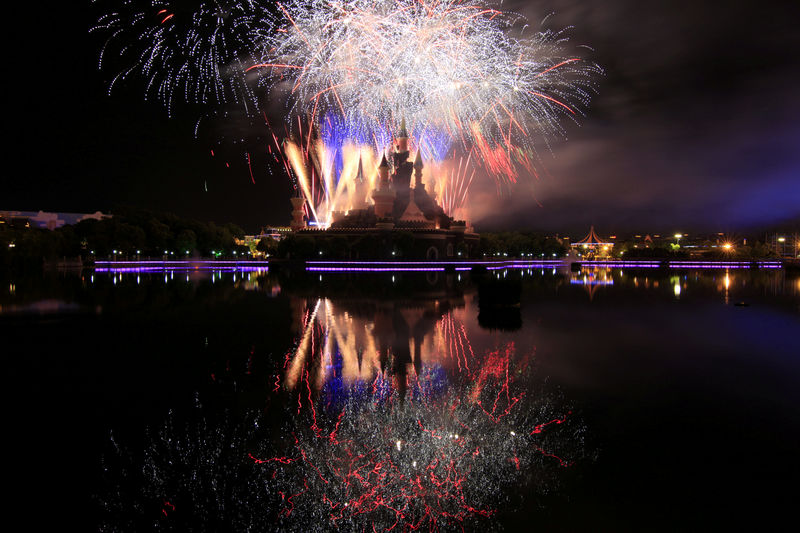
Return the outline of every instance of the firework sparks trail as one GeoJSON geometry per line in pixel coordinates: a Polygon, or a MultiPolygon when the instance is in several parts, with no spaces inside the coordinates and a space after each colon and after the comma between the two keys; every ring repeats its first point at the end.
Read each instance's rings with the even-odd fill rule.
{"type": "Polygon", "coordinates": [[[154,0],[147,2],[92,0],[101,9],[107,9],[89,31],[106,37],[98,62],[99,67],[121,68],[110,83],[109,94],[116,85],[133,76],[142,76],[146,84],[145,97],[160,100],[172,114],[174,105],[179,101],[216,105],[231,102],[241,103],[250,115],[257,113],[257,99],[244,71],[255,62],[252,52],[256,45],[263,40],[262,32],[275,24],[264,2],[249,0],[241,1],[219,0],[194,2],[190,5],[174,0],[154,0]]]}
{"type": "Polygon", "coordinates": [[[463,322],[454,317],[452,313],[448,313],[436,324],[436,350],[445,359],[454,359],[457,364],[459,372],[471,373],[469,363],[475,358],[474,353],[465,329],[463,322]]]}
{"type": "MultiPolygon", "coordinates": [[[[529,32],[522,16],[497,9],[487,0],[292,0],[274,5],[260,0],[195,2],[188,6],[173,0],[154,0],[146,3],[112,0],[93,0],[104,12],[89,31],[104,36],[98,66],[115,70],[108,92],[131,76],[145,79],[145,97],[160,100],[171,115],[178,101],[215,106],[238,102],[248,119],[264,113],[259,106],[262,89],[290,92],[287,124],[310,122],[300,154],[276,155],[285,150],[282,142],[270,143],[266,150],[295,174],[295,185],[309,201],[308,217],[321,226],[329,225],[333,211],[345,211],[369,203],[369,191],[353,182],[359,164],[354,152],[379,160],[403,116],[411,126],[412,135],[426,162],[441,163],[452,150],[452,158],[481,166],[498,181],[498,192],[524,174],[536,175],[537,145],[565,132],[561,122],[582,115],[594,91],[594,79],[603,72],[595,63],[567,52],[565,31],[529,32]],[[318,138],[311,135],[312,126],[322,133],[318,138]]],[[[475,176],[466,169],[432,168],[436,189],[446,200],[446,212],[452,214],[466,203],[465,187],[475,176]]],[[[230,113],[209,107],[195,125],[196,138],[203,119],[228,120],[230,113]]],[[[251,182],[255,182],[249,152],[247,158],[251,182]]],[[[363,166],[373,175],[374,164],[363,166]]]]}
{"type": "Polygon", "coordinates": [[[452,160],[444,162],[441,166],[444,171],[441,175],[440,179],[436,181],[435,186],[438,186],[441,191],[440,197],[442,206],[445,212],[455,218],[467,218],[465,213],[469,188],[475,175],[475,170],[470,164],[472,153],[465,159],[460,157],[456,166],[452,160]]]}
{"type": "Polygon", "coordinates": [[[473,149],[489,171],[513,181],[519,175],[515,165],[529,166],[535,138],[563,134],[562,120],[582,113],[594,91],[593,80],[601,71],[597,64],[565,53],[565,33],[547,30],[525,35],[522,16],[495,9],[483,0],[468,3],[464,0],[290,0],[279,5],[284,24],[264,44],[263,60],[251,67],[273,83],[290,87],[292,112],[320,124],[327,113],[338,113],[361,137],[372,137],[393,129],[403,117],[417,129],[444,131],[452,141],[460,141],[468,151],[473,149]],[[507,161],[497,161],[503,152],[507,161]]]}

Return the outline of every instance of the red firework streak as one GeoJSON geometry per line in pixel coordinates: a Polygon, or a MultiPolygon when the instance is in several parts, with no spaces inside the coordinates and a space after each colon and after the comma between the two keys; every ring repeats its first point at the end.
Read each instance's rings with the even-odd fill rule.
{"type": "MultiPolygon", "coordinates": [[[[447,356],[458,361],[452,395],[437,399],[424,394],[407,396],[404,403],[397,401],[397,383],[380,372],[360,387],[366,396],[359,409],[340,408],[337,414],[328,415],[333,404],[324,398],[324,388],[316,398],[311,387],[311,372],[325,357],[325,343],[317,342],[317,333],[311,334],[309,355],[301,367],[298,388],[280,393],[297,394],[295,421],[308,420],[293,433],[294,443],[287,455],[263,458],[248,454],[253,464],[273,469],[271,480],[288,485],[278,492],[284,505],[279,511],[280,519],[305,520],[305,513],[321,507],[327,511],[329,526],[384,531],[403,531],[463,528],[471,521],[493,516],[497,512],[485,498],[485,479],[509,477],[511,481],[530,465],[532,454],[552,458],[563,468],[572,464],[532,440],[550,429],[565,423],[572,411],[516,434],[513,427],[526,424],[526,416],[518,417],[527,393],[517,390],[513,378],[528,368],[530,353],[519,358],[513,341],[476,359],[463,325],[449,316],[437,323],[447,356]],[[396,388],[386,397],[386,386],[396,388]]],[[[305,312],[302,329],[314,328],[314,313],[305,312]]],[[[408,388],[422,387],[420,376],[414,377],[408,388]]]]}
{"type": "Polygon", "coordinates": [[[250,176],[251,178],[252,183],[255,184],[255,182],[252,167],[250,153],[245,153],[246,157],[250,176]]]}

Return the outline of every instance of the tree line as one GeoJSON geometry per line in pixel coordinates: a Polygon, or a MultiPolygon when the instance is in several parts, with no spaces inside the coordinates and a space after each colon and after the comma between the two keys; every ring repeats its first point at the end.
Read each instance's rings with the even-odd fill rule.
{"type": "Polygon", "coordinates": [[[73,225],[66,225],[54,230],[20,227],[10,223],[0,224],[0,268],[12,269],[41,267],[44,263],[60,260],[64,258],[89,260],[93,258],[104,258],[115,257],[119,259],[141,257],[229,256],[248,252],[249,248],[236,245],[235,239],[244,237],[244,231],[234,224],[218,224],[182,218],[170,213],[155,213],[148,210],[125,208],[117,210],[112,217],[100,220],[87,219],[73,225]]]}
{"type": "MultiPolygon", "coordinates": [[[[279,242],[266,237],[258,243],[257,250],[274,257],[293,259],[310,259],[314,258],[375,260],[380,259],[418,259],[425,256],[426,249],[429,244],[419,242],[411,231],[395,231],[384,233],[365,233],[359,236],[290,234],[279,242]]],[[[569,249],[557,239],[532,232],[481,233],[478,245],[470,247],[464,242],[457,243],[453,250],[454,258],[468,258],[477,259],[493,257],[563,257],[569,249]]]]}

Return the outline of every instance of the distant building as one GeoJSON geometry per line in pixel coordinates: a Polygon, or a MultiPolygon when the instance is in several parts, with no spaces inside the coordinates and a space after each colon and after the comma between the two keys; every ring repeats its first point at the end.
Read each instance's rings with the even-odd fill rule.
{"type": "Polygon", "coordinates": [[[768,236],[767,242],[770,249],[778,256],[784,258],[789,258],[800,259],[800,234],[789,235],[785,234],[773,234],[768,236]]]}
{"type": "Polygon", "coordinates": [[[276,241],[280,241],[288,235],[292,233],[292,228],[287,226],[272,226],[268,227],[262,228],[261,233],[257,237],[258,241],[262,238],[269,237],[276,241]]]}
{"type": "Polygon", "coordinates": [[[610,255],[614,245],[614,241],[601,239],[595,231],[593,226],[591,226],[589,234],[581,240],[573,242],[569,245],[580,255],[586,257],[607,257],[610,255]]]}
{"type": "Polygon", "coordinates": [[[62,213],[38,211],[39,212],[27,211],[0,211],[0,224],[7,224],[14,227],[24,227],[54,230],[65,225],[72,225],[84,220],[91,219],[100,220],[113,217],[112,215],[103,213],[99,211],[91,214],[77,213],[62,213]]]}

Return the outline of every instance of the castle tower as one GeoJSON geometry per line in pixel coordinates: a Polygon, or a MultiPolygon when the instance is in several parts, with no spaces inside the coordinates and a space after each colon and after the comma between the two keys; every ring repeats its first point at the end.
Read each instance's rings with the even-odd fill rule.
{"type": "Polygon", "coordinates": [[[397,132],[395,148],[391,155],[394,170],[392,178],[394,188],[404,196],[404,191],[411,186],[412,168],[412,163],[409,161],[408,138],[405,119],[403,118],[401,122],[400,130],[397,132]]]}
{"type": "Polygon", "coordinates": [[[374,202],[374,207],[375,215],[379,218],[390,218],[392,215],[393,206],[396,194],[394,189],[389,181],[389,164],[384,154],[378,169],[380,182],[377,188],[373,191],[372,195],[374,202]]]}
{"type": "Polygon", "coordinates": [[[418,149],[413,165],[414,171],[414,188],[424,190],[424,185],[422,182],[422,169],[424,166],[422,162],[421,155],[421,150],[418,149]]]}
{"type": "Polygon", "coordinates": [[[389,172],[390,168],[384,152],[381,162],[378,167],[379,189],[382,190],[390,188],[389,176],[389,172]]]}
{"type": "Polygon", "coordinates": [[[363,183],[364,179],[363,166],[363,161],[360,153],[359,155],[359,160],[358,165],[357,174],[355,179],[357,183],[363,183]]]}
{"type": "Polygon", "coordinates": [[[408,152],[408,134],[407,134],[405,118],[403,116],[401,123],[400,130],[397,135],[397,150],[399,153],[408,152]]]}
{"type": "MultiPolygon", "coordinates": [[[[365,179],[363,169],[363,160],[360,153],[359,155],[359,160],[357,172],[355,179],[356,188],[357,192],[359,189],[364,192],[363,203],[360,204],[360,206],[364,206],[368,205],[369,195],[369,190],[364,191],[365,187],[365,179]],[[360,188],[364,187],[364,189],[360,188]]],[[[360,193],[359,196],[360,199],[360,193]]]]}
{"type": "Polygon", "coordinates": [[[305,203],[305,199],[299,195],[291,198],[291,202],[293,207],[292,214],[292,220],[290,226],[293,231],[298,231],[305,228],[306,226],[304,219],[305,213],[303,207],[305,203]]]}

